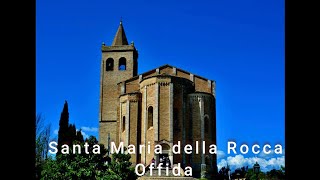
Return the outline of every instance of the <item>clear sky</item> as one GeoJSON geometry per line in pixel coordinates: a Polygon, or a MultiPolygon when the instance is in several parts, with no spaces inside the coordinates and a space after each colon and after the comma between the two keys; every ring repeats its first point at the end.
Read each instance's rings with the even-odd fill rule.
{"type": "Polygon", "coordinates": [[[276,144],[281,144],[285,150],[284,83],[284,0],[225,0],[173,1],[169,0],[155,1],[146,1],[138,0],[134,1],[72,0],[58,0],[54,1],[36,0],[36,113],[42,113],[47,123],[51,125],[53,137],[57,136],[60,116],[65,100],[69,103],[70,123],[74,123],[77,128],[81,128],[86,135],[95,135],[98,139],[99,91],[101,52],[101,43],[111,44],[122,16],[123,25],[129,42],[134,41],[135,45],[139,52],[138,67],[139,74],[166,64],[171,65],[190,72],[216,81],[217,138],[218,158],[218,168],[225,166],[227,162],[233,169],[243,166],[251,167],[255,161],[259,162],[263,170],[269,170],[284,165],[284,151],[278,155],[274,153],[267,156],[263,154],[254,155],[250,150],[248,154],[240,153],[239,146],[245,143],[251,148],[253,144],[263,145],[270,144],[272,150],[276,144]],[[237,154],[227,152],[227,141],[235,141],[237,145],[237,154]]]}

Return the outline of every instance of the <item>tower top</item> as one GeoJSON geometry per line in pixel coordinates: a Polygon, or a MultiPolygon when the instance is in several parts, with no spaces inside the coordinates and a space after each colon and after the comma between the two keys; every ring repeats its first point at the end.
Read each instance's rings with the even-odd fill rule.
{"type": "Polygon", "coordinates": [[[128,45],[128,43],[125,33],[122,23],[122,18],[121,18],[119,26],[113,41],[111,46],[115,46],[128,45]]]}

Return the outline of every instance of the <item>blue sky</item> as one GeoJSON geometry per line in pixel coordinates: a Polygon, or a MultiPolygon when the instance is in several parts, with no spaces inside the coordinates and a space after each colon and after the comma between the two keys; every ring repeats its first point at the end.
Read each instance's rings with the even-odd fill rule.
{"type": "Polygon", "coordinates": [[[111,44],[122,17],[124,27],[129,43],[133,40],[139,52],[139,74],[165,64],[169,64],[193,73],[216,81],[217,129],[217,146],[219,151],[218,168],[228,163],[233,168],[245,165],[251,166],[257,160],[263,167],[264,171],[284,165],[284,153],[279,155],[273,154],[266,156],[262,154],[255,155],[251,153],[241,155],[237,146],[238,154],[227,154],[227,141],[235,141],[239,147],[244,142],[250,147],[255,143],[261,145],[270,144],[273,150],[275,144],[281,144],[285,150],[284,83],[284,1],[274,0],[255,1],[251,0],[197,1],[126,1],[106,1],[98,0],[88,1],[82,0],[54,1],[36,0],[36,113],[42,113],[47,123],[51,125],[53,138],[58,130],[60,116],[65,99],[69,103],[70,123],[75,123],[77,128],[82,128],[85,134],[98,137],[99,91],[101,52],[100,48],[102,43],[111,44]]]}

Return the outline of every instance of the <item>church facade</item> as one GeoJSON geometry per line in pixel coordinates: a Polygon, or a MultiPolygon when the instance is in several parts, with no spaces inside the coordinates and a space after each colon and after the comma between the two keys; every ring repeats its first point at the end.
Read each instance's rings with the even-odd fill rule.
{"type": "Polygon", "coordinates": [[[210,174],[214,174],[217,169],[217,163],[216,154],[212,154],[208,153],[210,144],[216,144],[216,122],[215,81],[207,79],[176,67],[167,64],[138,75],[138,52],[133,43],[129,44],[123,27],[121,22],[112,43],[109,47],[103,43],[101,49],[102,53],[100,87],[99,142],[110,148],[111,141],[118,146],[122,142],[125,147],[129,145],[134,145],[136,154],[131,154],[131,162],[135,165],[141,163],[147,166],[153,161],[157,164],[160,160],[165,158],[169,159],[171,165],[180,163],[182,168],[188,166],[192,166],[194,176],[200,176],[201,169],[210,174]],[[181,149],[179,155],[172,152],[173,145],[180,143],[181,149]],[[184,152],[184,148],[189,143],[193,148],[191,155],[184,152]],[[156,145],[162,146],[162,154],[157,154],[153,152],[156,145]],[[196,145],[199,147],[199,152],[195,153],[196,145]],[[140,145],[147,147],[140,150],[140,145]],[[150,153],[148,153],[148,145],[150,148],[150,153]],[[203,147],[205,147],[205,153],[203,153],[203,147]]]}

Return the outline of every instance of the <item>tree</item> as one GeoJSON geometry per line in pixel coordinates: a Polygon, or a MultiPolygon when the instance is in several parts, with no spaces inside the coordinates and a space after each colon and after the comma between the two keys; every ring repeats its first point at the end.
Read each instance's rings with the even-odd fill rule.
{"type": "Polygon", "coordinates": [[[280,170],[283,175],[284,179],[285,177],[285,167],[281,165],[280,170]]]}
{"type": "Polygon", "coordinates": [[[255,180],[256,179],[256,175],[253,170],[253,168],[249,168],[246,173],[245,178],[248,180],[255,180]]]}
{"type": "Polygon", "coordinates": [[[69,143],[72,144],[73,141],[76,140],[77,137],[76,134],[77,133],[76,128],[74,124],[69,124],[68,131],[66,133],[68,138],[67,138],[69,143]]]}
{"type": "Polygon", "coordinates": [[[69,118],[68,105],[67,101],[65,101],[63,109],[61,113],[59,124],[58,139],[58,144],[57,149],[58,147],[58,151],[57,155],[59,155],[61,152],[61,146],[65,144],[69,146],[76,140],[80,142],[84,142],[82,132],[81,134],[81,130],[79,131],[76,130],[76,128],[75,124],[69,124],[69,118]]]}
{"type": "Polygon", "coordinates": [[[76,134],[75,140],[80,142],[81,143],[85,142],[84,141],[83,135],[82,134],[81,129],[77,131],[76,134]]]}
{"type": "Polygon", "coordinates": [[[107,151],[103,144],[99,144],[96,138],[92,135],[84,141],[81,129],[77,131],[75,124],[69,124],[69,119],[68,104],[66,100],[61,115],[59,123],[58,142],[57,147],[58,151],[55,158],[48,158],[41,172],[41,179],[83,179],[94,180],[98,179],[119,180],[136,179],[136,176],[129,160],[131,156],[128,154],[114,154],[112,159],[107,155],[107,151]],[[69,153],[64,154],[60,151],[65,143],[69,148],[69,153]],[[76,145],[80,145],[80,154],[75,148],[73,151],[73,147],[79,147],[76,145]],[[98,145],[100,152],[94,152],[98,145]]]}
{"type": "MultiPolygon", "coordinates": [[[[109,180],[125,180],[136,179],[136,176],[129,160],[131,156],[128,154],[114,154],[111,162],[107,164],[106,162],[110,161],[110,157],[107,156],[107,151],[104,145],[98,143],[97,139],[93,136],[90,136],[84,143],[80,143],[81,145],[81,154],[75,153],[65,154],[61,154],[57,155],[56,160],[52,159],[49,159],[44,168],[42,172],[42,179],[77,179],[100,180],[104,179],[109,180]],[[100,153],[97,154],[93,153],[94,145],[96,145],[97,143],[100,147],[100,153]],[[84,145],[86,141],[88,144],[88,150],[89,154],[84,153],[84,145]]],[[[74,141],[74,143],[79,143],[79,141],[74,141]]]]}
{"type": "Polygon", "coordinates": [[[69,118],[68,105],[67,101],[65,101],[63,109],[61,113],[59,124],[58,139],[58,144],[57,149],[58,147],[58,151],[57,155],[59,155],[61,150],[61,146],[64,144],[71,145],[72,143],[71,141],[70,143],[70,138],[69,129],[70,131],[69,124],[69,118]]]}
{"type": "Polygon", "coordinates": [[[217,177],[218,180],[219,180],[222,179],[220,180],[229,179],[228,171],[230,171],[230,169],[228,165],[226,166],[228,167],[222,167],[219,171],[217,177]]]}
{"type": "Polygon", "coordinates": [[[41,113],[39,115],[38,113],[35,120],[36,134],[36,144],[35,155],[36,159],[35,162],[36,178],[38,178],[42,169],[45,159],[47,159],[49,147],[50,135],[50,124],[46,125],[44,125],[44,120],[45,120],[41,113]]]}
{"type": "Polygon", "coordinates": [[[274,179],[275,180],[280,180],[285,179],[285,175],[284,168],[285,167],[281,166],[281,169],[278,170],[274,169],[271,170],[266,173],[268,178],[272,180],[274,179]]]}
{"type": "MultiPolygon", "coordinates": [[[[93,146],[99,143],[94,136],[90,136],[86,141],[81,143],[77,141],[72,142],[75,144],[80,144],[81,148],[81,153],[74,152],[70,152],[69,154],[62,154],[57,155],[55,161],[54,159],[50,159],[44,168],[41,174],[43,179],[102,179],[106,175],[107,169],[106,163],[107,157],[106,158],[107,151],[105,147],[101,144],[99,144],[100,148],[100,153],[97,154],[93,153],[93,146]],[[86,153],[84,144],[87,143],[88,145],[88,154],[86,153]]],[[[72,151],[72,148],[69,149],[72,151]]]]}
{"type": "Polygon", "coordinates": [[[231,175],[231,177],[236,178],[245,178],[247,173],[248,173],[248,166],[245,167],[244,165],[243,167],[239,168],[236,169],[231,175]]]}
{"type": "Polygon", "coordinates": [[[117,176],[116,180],[117,179],[122,180],[127,180],[136,179],[137,177],[136,173],[134,172],[134,168],[131,167],[132,163],[129,161],[131,157],[131,155],[129,154],[115,153],[113,154],[112,155],[112,160],[110,164],[108,169],[108,173],[109,175],[113,175],[116,174],[117,176]]]}

